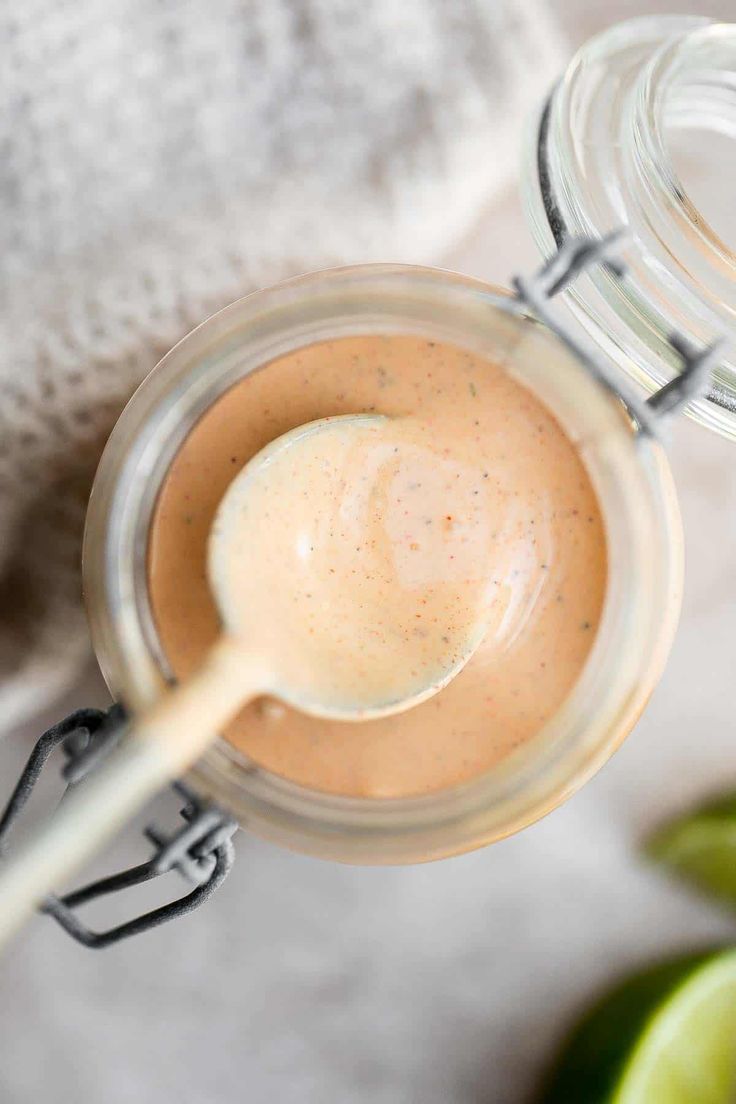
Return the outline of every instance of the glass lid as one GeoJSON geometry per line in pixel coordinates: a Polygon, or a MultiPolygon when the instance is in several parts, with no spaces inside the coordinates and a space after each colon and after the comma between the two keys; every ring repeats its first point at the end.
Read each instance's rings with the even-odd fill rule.
{"type": "Polygon", "coordinates": [[[566,293],[566,301],[578,320],[603,351],[650,393],[665,385],[679,371],[671,342],[675,331],[695,350],[721,340],[708,395],[693,402],[688,412],[706,426],[736,440],[736,203],[733,183],[736,178],[736,25],[675,16],[641,18],[621,24],[588,41],[573,59],[536,120],[529,146],[525,185],[527,206],[536,239],[547,257],[570,235],[601,236],[623,227],[626,235],[619,251],[627,269],[625,278],[607,268],[592,269],[566,293]]]}

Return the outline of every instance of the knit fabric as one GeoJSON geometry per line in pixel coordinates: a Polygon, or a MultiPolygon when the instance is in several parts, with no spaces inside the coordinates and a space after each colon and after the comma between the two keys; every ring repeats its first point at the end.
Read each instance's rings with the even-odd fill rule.
{"type": "Polygon", "coordinates": [[[168,348],[204,316],[247,291],[307,269],[371,259],[435,262],[470,224],[484,202],[511,179],[519,156],[523,116],[543,95],[562,65],[555,26],[531,0],[225,0],[24,0],[0,11],[0,40],[4,43],[0,112],[0,728],[14,724],[67,687],[90,648],[81,603],[80,549],[86,500],[99,454],[116,417],[134,388],[168,348]]]}

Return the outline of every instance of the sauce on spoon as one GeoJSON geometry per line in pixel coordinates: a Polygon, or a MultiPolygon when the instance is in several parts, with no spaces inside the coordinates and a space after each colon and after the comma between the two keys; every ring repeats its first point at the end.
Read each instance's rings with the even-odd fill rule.
{"type": "Polygon", "coordinates": [[[237,481],[237,495],[227,494],[211,533],[209,567],[217,589],[246,614],[244,635],[271,665],[274,689],[289,687],[289,700],[320,714],[322,703],[331,702],[351,720],[400,711],[434,695],[463,666],[491,626],[498,639],[516,622],[511,606],[515,593],[534,589],[534,566],[525,555],[524,539],[508,518],[499,484],[473,455],[436,441],[431,426],[412,416],[393,418],[365,415],[319,420],[275,441],[237,481]]]}

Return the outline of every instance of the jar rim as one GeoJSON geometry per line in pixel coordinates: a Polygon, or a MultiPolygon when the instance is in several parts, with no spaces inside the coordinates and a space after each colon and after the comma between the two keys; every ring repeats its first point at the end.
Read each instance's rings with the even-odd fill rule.
{"type": "Polygon", "coordinates": [[[90,501],[85,538],[84,570],[85,592],[94,647],[109,686],[135,711],[160,694],[164,677],[141,599],[140,569],[155,494],[172,456],[198,416],[235,380],[284,351],[319,339],[326,326],[331,336],[369,332],[412,332],[440,336],[470,348],[505,342],[513,372],[558,392],[556,413],[602,480],[622,516],[616,598],[610,578],[604,618],[607,633],[599,633],[580,681],[555,717],[526,750],[486,776],[427,797],[392,799],[342,798],[305,789],[244,761],[231,746],[220,740],[193,770],[189,782],[227,806],[262,835],[316,855],[359,862],[405,862],[438,857],[489,842],[536,820],[586,780],[614,750],[641,709],[667,652],[676,620],[674,596],[681,578],[679,521],[668,469],[657,444],[635,434],[619,403],[550,331],[521,313],[506,292],[449,272],[396,265],[366,265],[306,275],[243,299],[206,321],[167,354],[126,407],[105,449],[90,501]],[[590,430],[594,425],[602,431],[600,442],[590,430]]]}

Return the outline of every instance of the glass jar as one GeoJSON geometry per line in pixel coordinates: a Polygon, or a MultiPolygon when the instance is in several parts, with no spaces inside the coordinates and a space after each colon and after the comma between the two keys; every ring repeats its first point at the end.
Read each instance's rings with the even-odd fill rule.
{"type": "Polygon", "coordinates": [[[552,332],[523,314],[504,291],[449,273],[414,267],[369,265],[311,274],[247,297],[209,319],[177,345],[147,378],[121,415],[103,455],[89,506],[84,553],[84,589],[94,646],[110,690],[132,711],[143,709],[161,693],[167,678],[166,660],[158,641],[147,592],[147,544],[154,502],[169,464],[196,420],[229,386],[272,359],[316,341],[359,334],[409,334],[452,343],[502,364],[552,410],[580,451],[599,496],[608,538],[609,580],[600,627],[581,677],[561,709],[535,738],[488,773],[448,791],[404,799],[347,798],[314,791],[267,772],[221,739],[191,771],[190,784],[232,811],[242,823],[267,838],[314,855],[353,862],[385,863],[429,860],[486,844],[524,827],[556,806],[597,770],[631,729],[658,677],[675,631],[682,575],[681,533],[669,468],[658,442],[639,432],[620,401],[602,385],[552,332]]]}
{"type": "Polygon", "coordinates": [[[691,404],[690,413],[700,422],[730,438],[736,438],[736,205],[732,196],[736,170],[736,25],[718,24],[700,17],[660,16],[632,20],[613,27],[587,42],[573,59],[530,129],[523,175],[525,200],[535,239],[547,256],[569,235],[601,236],[619,227],[627,227],[628,239],[621,252],[629,271],[624,281],[603,268],[585,275],[564,294],[573,314],[610,359],[651,392],[673,377],[678,366],[669,339],[674,330],[700,347],[722,336],[725,340],[709,395],[691,404]]]}

